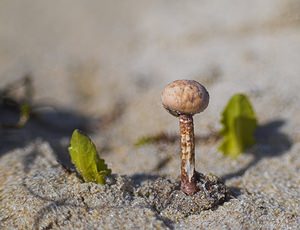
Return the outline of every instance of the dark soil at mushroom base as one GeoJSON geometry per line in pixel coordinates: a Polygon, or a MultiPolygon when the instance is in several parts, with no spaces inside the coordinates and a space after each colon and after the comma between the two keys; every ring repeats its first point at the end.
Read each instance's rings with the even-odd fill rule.
{"type": "Polygon", "coordinates": [[[200,189],[196,194],[189,196],[185,194],[180,190],[180,186],[179,182],[163,178],[160,178],[154,181],[148,181],[140,187],[136,189],[136,195],[142,197],[147,204],[148,204],[155,210],[164,218],[176,222],[188,216],[195,214],[199,214],[201,211],[216,208],[221,204],[225,202],[229,197],[229,191],[227,187],[221,182],[219,178],[211,174],[205,175],[200,174],[200,179],[198,185],[200,189]]]}

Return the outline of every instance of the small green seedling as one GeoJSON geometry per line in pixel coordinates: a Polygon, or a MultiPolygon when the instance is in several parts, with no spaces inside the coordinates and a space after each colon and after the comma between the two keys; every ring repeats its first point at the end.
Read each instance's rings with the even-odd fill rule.
{"type": "Polygon", "coordinates": [[[255,144],[254,132],[255,132],[257,125],[257,121],[255,113],[249,100],[247,96],[243,94],[235,94],[230,100],[226,106],[222,114],[221,122],[223,126],[221,133],[223,140],[221,144],[218,149],[226,155],[236,158],[238,156],[245,150],[255,144]]]}
{"type": "Polygon", "coordinates": [[[92,182],[100,184],[105,184],[105,177],[111,174],[111,169],[109,169],[105,163],[105,161],[98,156],[96,148],[94,144],[90,138],[82,133],[78,130],[75,130],[72,135],[69,150],[72,162],[75,166],[77,171],[81,175],[85,182],[92,182]]]}
{"type": "Polygon", "coordinates": [[[29,120],[31,112],[31,106],[27,103],[25,103],[20,106],[20,117],[18,122],[16,126],[17,127],[21,128],[24,127],[28,120],[29,120]]]}
{"type": "Polygon", "coordinates": [[[162,132],[155,135],[153,135],[145,136],[141,137],[134,143],[135,147],[141,147],[145,145],[153,144],[158,143],[172,143],[176,141],[177,140],[177,136],[168,135],[167,133],[162,132]]]}
{"type": "Polygon", "coordinates": [[[15,123],[6,123],[0,124],[0,128],[23,128],[26,124],[30,118],[32,114],[32,103],[31,103],[33,95],[33,90],[31,78],[29,76],[25,76],[24,78],[13,83],[8,85],[2,89],[0,89],[0,107],[15,109],[19,110],[19,120],[15,123]]]}

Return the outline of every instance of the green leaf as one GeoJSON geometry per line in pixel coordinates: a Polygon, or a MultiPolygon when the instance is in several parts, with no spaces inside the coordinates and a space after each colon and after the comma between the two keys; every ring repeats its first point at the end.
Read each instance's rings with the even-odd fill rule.
{"type": "Polygon", "coordinates": [[[218,149],[226,155],[236,158],[238,156],[248,148],[255,144],[255,140],[254,133],[257,126],[257,121],[255,113],[249,100],[247,96],[243,94],[235,94],[230,100],[224,110],[222,114],[221,122],[223,125],[221,132],[223,138],[223,142],[221,144],[218,149]]]}
{"type": "Polygon", "coordinates": [[[100,184],[105,184],[105,177],[111,174],[111,169],[108,168],[103,159],[99,158],[96,148],[94,144],[89,137],[83,134],[79,130],[75,130],[72,135],[69,150],[70,155],[71,159],[77,170],[83,178],[85,182],[94,182],[100,184]]]}
{"type": "Polygon", "coordinates": [[[167,140],[171,138],[166,134],[164,133],[160,133],[155,135],[149,136],[151,135],[147,136],[144,136],[138,139],[134,144],[136,147],[140,147],[142,146],[151,144],[160,142],[161,141],[169,141],[167,140]]]}
{"type": "Polygon", "coordinates": [[[29,119],[30,118],[31,108],[29,104],[28,103],[24,103],[20,105],[20,118],[18,122],[17,127],[21,128],[25,126],[25,125],[29,119]]]}

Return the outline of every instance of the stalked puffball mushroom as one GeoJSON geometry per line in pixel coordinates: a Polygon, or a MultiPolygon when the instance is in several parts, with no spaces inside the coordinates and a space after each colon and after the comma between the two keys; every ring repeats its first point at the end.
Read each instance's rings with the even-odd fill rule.
{"type": "Polygon", "coordinates": [[[179,118],[181,142],[181,190],[188,195],[192,195],[200,190],[197,186],[197,177],[195,169],[195,145],[193,121],[193,115],[201,112],[207,108],[209,101],[209,95],[205,87],[196,81],[192,80],[176,80],[166,86],[162,93],[161,97],[163,106],[167,110],[173,115],[179,118]]]}

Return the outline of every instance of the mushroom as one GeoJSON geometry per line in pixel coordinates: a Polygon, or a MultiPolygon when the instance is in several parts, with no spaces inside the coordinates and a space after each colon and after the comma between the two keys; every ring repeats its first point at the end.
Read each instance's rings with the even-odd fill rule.
{"type": "Polygon", "coordinates": [[[209,101],[209,95],[205,87],[196,81],[192,80],[176,80],[166,86],[161,95],[162,103],[165,109],[173,115],[180,118],[179,119],[181,142],[181,190],[188,195],[192,195],[200,190],[197,186],[197,177],[195,169],[195,145],[193,121],[193,115],[201,112],[207,108],[209,101]]]}

